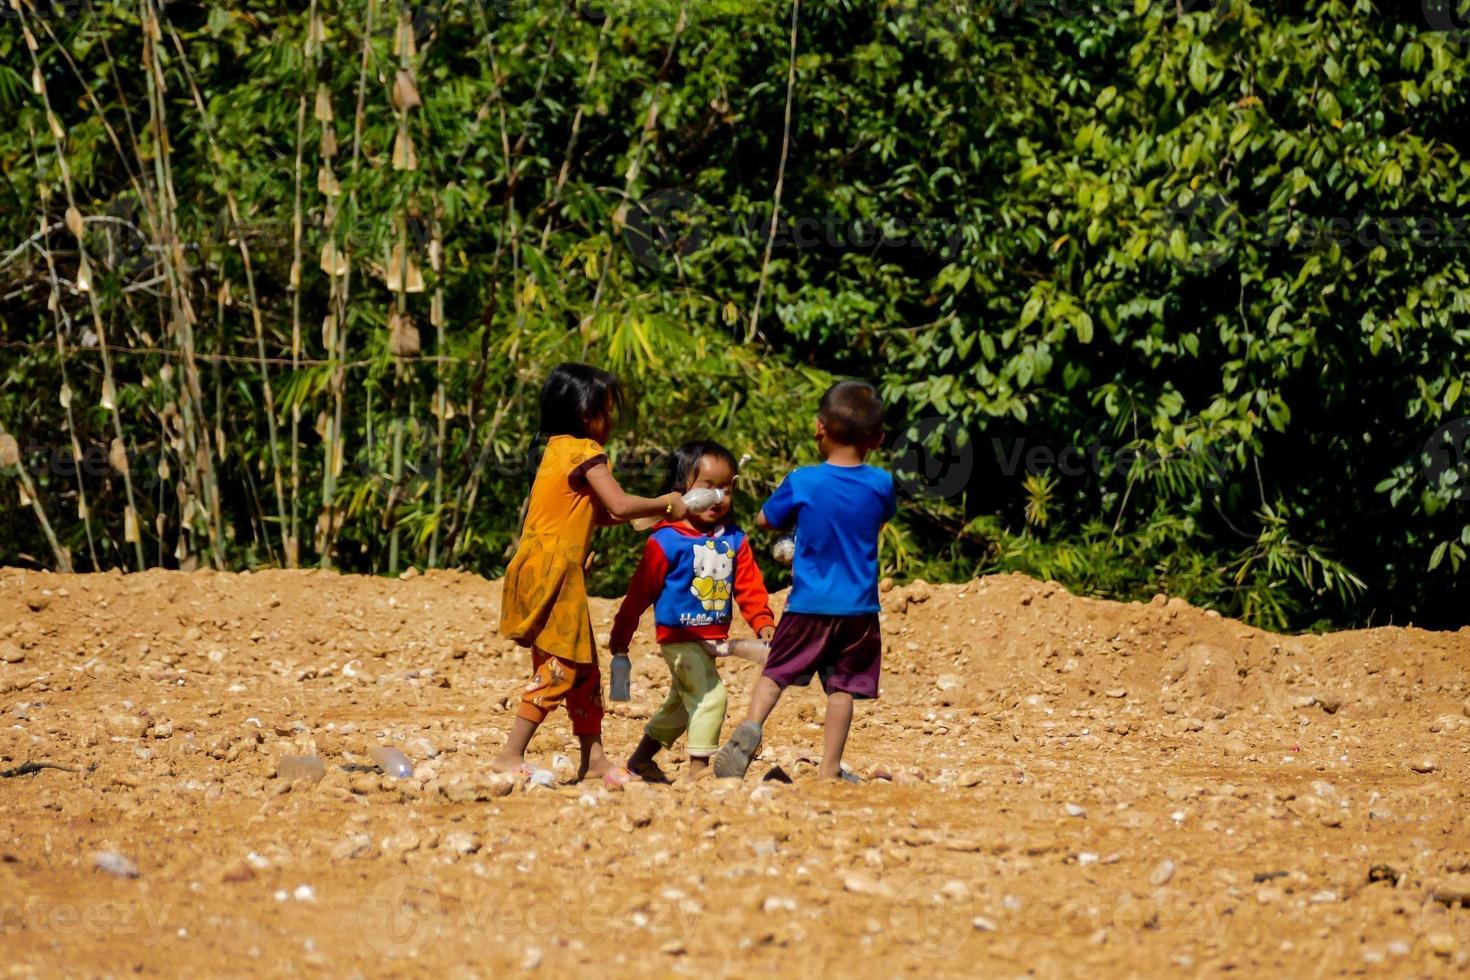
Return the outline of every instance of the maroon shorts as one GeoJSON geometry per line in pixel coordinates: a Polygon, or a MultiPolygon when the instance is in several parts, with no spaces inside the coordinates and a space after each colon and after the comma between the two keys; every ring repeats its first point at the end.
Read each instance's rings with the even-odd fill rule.
{"type": "Polygon", "coordinates": [[[826,693],[845,692],[857,699],[877,698],[881,659],[881,638],[878,613],[838,616],[787,612],[782,616],[771,641],[770,654],[762,674],[783,688],[793,685],[806,686],[815,675],[820,675],[826,693]]]}

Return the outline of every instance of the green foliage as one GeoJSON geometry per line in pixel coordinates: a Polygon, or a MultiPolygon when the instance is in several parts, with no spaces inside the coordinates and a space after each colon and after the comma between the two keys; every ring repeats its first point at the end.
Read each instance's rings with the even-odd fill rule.
{"type": "MultiPolygon", "coordinates": [[[[686,437],[714,436],[749,454],[742,514],[793,465],[814,460],[809,424],[820,390],[836,375],[868,376],[883,388],[895,443],[919,420],[938,417],[970,479],[946,496],[912,495],[881,543],[886,573],[942,579],[1021,569],[1099,595],[1143,599],[1162,589],[1266,625],[1297,628],[1388,619],[1462,623],[1455,582],[1470,545],[1464,468],[1425,465],[1426,439],[1465,413],[1470,171],[1461,155],[1470,76],[1463,36],[1431,30],[1419,12],[1355,1],[1103,4],[869,0],[800,5],[791,127],[785,121],[791,6],[783,2],[472,0],[165,5],[149,0],[56,5],[27,1],[0,22],[0,170],[0,424],[20,442],[42,512],[76,567],[136,567],[123,474],[105,461],[116,438],[127,455],[144,563],[236,567],[292,562],[383,573],[415,563],[500,571],[517,533],[540,379],[560,359],[592,360],[622,374],[635,398],[613,444],[616,468],[636,490],[659,488],[659,453],[686,437]],[[66,213],[72,197],[84,226],[90,293],[66,213]],[[782,148],[787,158],[769,267],[763,267],[782,148]],[[394,104],[400,71],[411,77],[421,105],[394,104]],[[1079,469],[1062,465],[1067,446],[1092,454],[1079,469]]],[[[10,514],[0,561],[60,564],[30,504],[10,514]]],[[[599,536],[593,587],[616,595],[636,558],[636,533],[623,527],[599,536]]],[[[20,506],[19,484],[0,473],[5,508],[20,506]]]]}

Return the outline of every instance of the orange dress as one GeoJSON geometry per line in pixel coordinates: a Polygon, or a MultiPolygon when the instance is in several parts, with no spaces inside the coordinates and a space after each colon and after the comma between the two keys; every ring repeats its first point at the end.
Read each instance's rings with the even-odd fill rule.
{"type": "Polygon", "coordinates": [[[585,472],[608,461],[603,447],[594,440],[559,434],[549,440],[536,473],[519,545],[503,579],[501,633],[519,644],[574,663],[595,664],[597,659],[588,606],[583,567],[602,506],[586,482],[585,472]]]}

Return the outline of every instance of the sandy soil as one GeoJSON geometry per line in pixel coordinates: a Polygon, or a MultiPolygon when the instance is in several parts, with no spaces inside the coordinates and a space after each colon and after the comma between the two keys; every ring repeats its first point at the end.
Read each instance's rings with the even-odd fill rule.
{"type": "MultiPolygon", "coordinates": [[[[763,755],[744,782],[710,780],[616,792],[589,785],[503,792],[486,774],[529,666],[523,652],[496,636],[498,585],[449,572],[395,581],[304,573],[60,576],[0,569],[0,771],[43,760],[64,766],[0,780],[0,971],[18,975],[169,973],[492,976],[511,971],[884,976],[1019,975],[1461,973],[1470,961],[1470,865],[1470,629],[1452,635],[1391,628],[1318,637],[1277,637],[1164,598],[1134,605],[1088,600],[1016,575],[945,587],[916,583],[886,592],[884,697],[860,708],[847,759],[857,772],[890,776],[852,787],[815,781],[821,694],[794,690],[776,711],[763,755]],[[398,781],[367,772],[369,748],[398,745],[417,763],[415,777],[398,781]],[[319,784],[274,778],[281,757],[317,751],[327,767],[319,784]],[[99,870],[96,852],[115,852],[137,867],[137,878],[99,870]]],[[[634,700],[608,717],[608,746],[625,753],[663,694],[666,670],[644,634],[635,648],[634,700]]],[[[531,746],[534,760],[567,778],[575,749],[564,717],[554,717],[531,746]]],[[[732,720],[742,713],[755,668],[728,663],[732,720]]],[[[615,604],[597,600],[592,615],[604,639],[615,604]]]]}

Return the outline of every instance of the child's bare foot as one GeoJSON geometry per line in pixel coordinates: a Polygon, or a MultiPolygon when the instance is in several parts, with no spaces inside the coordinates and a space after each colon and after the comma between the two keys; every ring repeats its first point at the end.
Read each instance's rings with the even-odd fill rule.
{"type": "Polygon", "coordinates": [[[530,771],[525,762],[524,757],[518,754],[512,755],[501,754],[490,763],[490,768],[493,772],[501,774],[516,774],[522,771],[530,771]]]}
{"type": "Polygon", "coordinates": [[[698,777],[703,773],[709,770],[710,764],[710,760],[705,757],[698,757],[690,756],[685,776],[686,779],[692,780],[698,777]]]}

